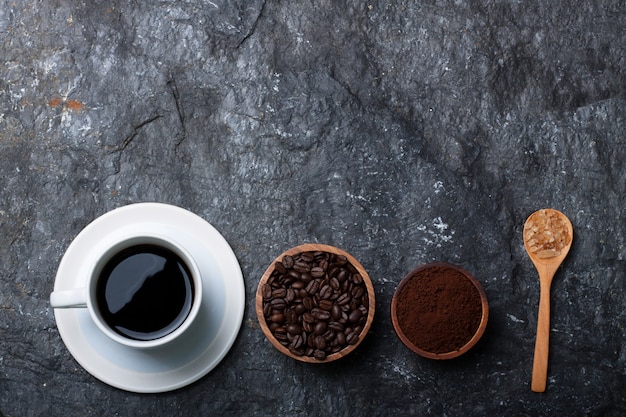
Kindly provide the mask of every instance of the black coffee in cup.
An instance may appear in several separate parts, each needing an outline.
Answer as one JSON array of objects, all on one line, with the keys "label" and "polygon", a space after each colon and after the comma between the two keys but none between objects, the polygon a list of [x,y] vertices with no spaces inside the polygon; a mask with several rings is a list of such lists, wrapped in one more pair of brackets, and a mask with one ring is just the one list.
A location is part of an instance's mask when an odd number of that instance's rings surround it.
[{"label": "black coffee in cup", "polygon": [[114,255],[104,266],[98,278],[96,289],[96,298],[97,308],[103,319],[112,330],[127,338],[144,341],[158,339],[174,331],[184,322],[192,308],[194,296],[194,287],[192,275],[187,265],[175,252],[161,246],[150,244],[142,244],[129,247]]}]

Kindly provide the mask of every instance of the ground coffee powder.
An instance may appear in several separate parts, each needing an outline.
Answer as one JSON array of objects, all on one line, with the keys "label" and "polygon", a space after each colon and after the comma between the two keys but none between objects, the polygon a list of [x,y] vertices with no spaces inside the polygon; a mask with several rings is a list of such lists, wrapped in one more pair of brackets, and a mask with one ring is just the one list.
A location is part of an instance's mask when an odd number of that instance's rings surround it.
[{"label": "ground coffee powder", "polygon": [[397,291],[396,309],[397,321],[406,338],[418,348],[428,352],[439,354],[447,353],[459,350],[473,337],[480,325],[482,314],[482,305],[479,291],[471,281],[460,271],[453,267],[438,265],[416,270],[414,274],[403,281]]}]

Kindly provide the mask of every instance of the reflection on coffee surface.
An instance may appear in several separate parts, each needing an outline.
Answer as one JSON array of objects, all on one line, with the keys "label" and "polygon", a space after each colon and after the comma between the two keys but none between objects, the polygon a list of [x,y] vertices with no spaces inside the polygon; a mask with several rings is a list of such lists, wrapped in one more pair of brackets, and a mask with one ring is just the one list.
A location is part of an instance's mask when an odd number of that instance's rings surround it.
[{"label": "reflection on coffee surface", "polygon": [[137,245],[121,251],[106,263],[99,277],[96,292],[97,306],[105,322],[116,332],[128,338],[138,340],[153,340],[167,335],[180,326],[189,314],[193,301],[194,286],[191,274],[187,266],[181,258],[170,250],[154,245]]}]

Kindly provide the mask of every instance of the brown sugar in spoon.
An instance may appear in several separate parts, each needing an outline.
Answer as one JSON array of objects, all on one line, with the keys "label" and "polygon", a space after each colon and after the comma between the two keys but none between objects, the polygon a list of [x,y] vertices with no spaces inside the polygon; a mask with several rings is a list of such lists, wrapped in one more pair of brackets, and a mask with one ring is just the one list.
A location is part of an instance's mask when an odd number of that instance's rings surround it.
[{"label": "brown sugar in spoon", "polygon": [[573,240],[573,229],[570,220],[561,212],[551,209],[540,209],[529,216],[524,226],[523,237],[525,248],[539,275],[540,285],[540,292],[539,309],[532,375],[531,389],[535,392],[544,392],[546,387],[549,345],[550,321],[550,290],[553,277],[569,251]]}]

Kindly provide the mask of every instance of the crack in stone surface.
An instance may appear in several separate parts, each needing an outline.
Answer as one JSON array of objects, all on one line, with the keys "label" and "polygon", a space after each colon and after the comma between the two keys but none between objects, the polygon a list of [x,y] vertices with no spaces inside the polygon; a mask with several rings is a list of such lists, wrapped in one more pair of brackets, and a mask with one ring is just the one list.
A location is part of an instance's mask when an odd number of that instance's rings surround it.
[{"label": "crack in stone surface", "polygon": [[264,14],[267,1],[263,1],[260,8],[259,13],[253,23],[249,31],[241,40],[234,49],[239,49],[254,33],[256,30],[259,21]]},{"label": "crack in stone surface", "polygon": [[176,111],[181,128],[181,134],[179,139],[175,142],[175,147],[178,148],[182,142],[184,142],[187,136],[187,132],[185,124],[185,118],[184,109],[181,100],[176,81],[174,77],[170,73],[170,78],[167,85],[174,100]]},{"label": "crack in stone surface", "polygon": [[129,136],[125,138],[121,145],[118,149],[121,152],[125,150],[130,143],[134,141],[139,132],[145,127],[151,123],[161,118],[161,115],[156,115],[146,120],[141,122],[137,125],[133,127],[133,132]]}]

